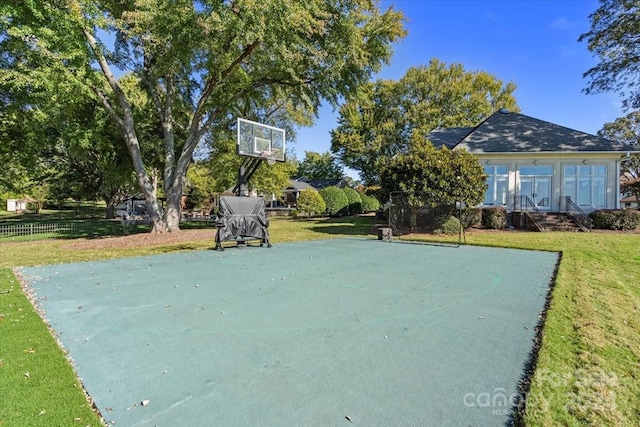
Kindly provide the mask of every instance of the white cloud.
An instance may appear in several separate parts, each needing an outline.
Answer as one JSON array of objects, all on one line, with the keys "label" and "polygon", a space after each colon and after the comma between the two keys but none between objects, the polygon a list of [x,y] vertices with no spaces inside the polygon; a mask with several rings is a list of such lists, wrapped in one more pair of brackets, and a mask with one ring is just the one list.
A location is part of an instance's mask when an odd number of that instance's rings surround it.
[{"label": "white cloud", "polygon": [[551,25],[552,27],[553,28],[561,30],[568,30],[574,28],[577,24],[576,22],[572,22],[567,19],[568,18],[563,17],[559,17],[554,20]]}]

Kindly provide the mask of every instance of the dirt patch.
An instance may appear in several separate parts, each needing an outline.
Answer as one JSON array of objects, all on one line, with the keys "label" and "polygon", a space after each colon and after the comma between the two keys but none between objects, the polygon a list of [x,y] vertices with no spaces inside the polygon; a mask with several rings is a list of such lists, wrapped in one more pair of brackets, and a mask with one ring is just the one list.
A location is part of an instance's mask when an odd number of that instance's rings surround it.
[{"label": "dirt patch", "polygon": [[216,233],[216,229],[202,229],[198,230],[182,230],[174,232],[157,234],[151,233],[141,233],[124,236],[100,238],[70,243],[62,247],[68,249],[83,249],[87,250],[123,248],[128,249],[140,247],[161,246],[165,246],[191,243],[195,241],[201,241],[206,240],[210,241],[213,247]]}]

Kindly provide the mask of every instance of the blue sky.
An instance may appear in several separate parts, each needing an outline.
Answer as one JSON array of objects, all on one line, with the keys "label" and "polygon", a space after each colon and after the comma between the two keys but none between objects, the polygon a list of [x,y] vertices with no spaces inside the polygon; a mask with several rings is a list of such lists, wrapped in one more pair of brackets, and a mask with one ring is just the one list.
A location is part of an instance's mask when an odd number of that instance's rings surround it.
[{"label": "blue sky", "polygon": [[[467,71],[481,70],[489,72],[504,82],[512,81],[518,86],[515,95],[523,114],[589,133],[595,134],[604,124],[624,115],[619,98],[616,94],[586,95],[582,91],[588,82],[581,75],[598,62],[588,50],[585,42],[578,42],[579,35],[590,29],[589,15],[597,9],[599,2],[595,0],[493,0],[397,0],[381,2],[383,10],[392,5],[406,16],[408,36],[395,46],[393,60],[375,78],[398,80],[412,66],[426,65],[431,58],[437,58],[447,64],[461,63]],[[304,151],[326,152],[330,149],[330,130],[337,126],[337,113],[327,106],[321,109],[315,127],[300,129],[296,143],[291,145],[299,159],[304,158]]]}]

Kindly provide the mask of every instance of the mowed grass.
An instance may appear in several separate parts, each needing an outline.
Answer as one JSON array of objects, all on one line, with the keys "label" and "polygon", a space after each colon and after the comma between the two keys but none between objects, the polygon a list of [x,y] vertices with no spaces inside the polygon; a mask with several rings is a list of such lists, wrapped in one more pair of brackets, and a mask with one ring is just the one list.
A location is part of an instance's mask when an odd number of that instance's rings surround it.
[{"label": "mowed grass", "polygon": [[[466,239],[469,244],[563,252],[562,259],[545,325],[536,371],[527,400],[526,424],[533,426],[577,425],[605,425],[636,426],[640,424],[640,234],[580,233],[542,233],[500,232],[496,233],[467,233]],[[55,344],[45,325],[31,306],[9,268],[18,265],[24,266],[163,253],[181,250],[211,249],[211,241],[193,241],[188,244],[94,251],[65,249],[64,245],[70,242],[58,240],[0,245],[0,368],[0,426],[98,425],[99,419],[93,413],[63,353]],[[350,236],[371,237],[371,217],[323,220],[271,220],[270,232],[273,243]]]},{"label": "mowed grass", "polygon": [[0,426],[101,426],[102,422],[92,409],[90,404],[84,394],[82,388],[64,354],[26,297],[21,291],[21,287],[9,268],[0,269]]}]

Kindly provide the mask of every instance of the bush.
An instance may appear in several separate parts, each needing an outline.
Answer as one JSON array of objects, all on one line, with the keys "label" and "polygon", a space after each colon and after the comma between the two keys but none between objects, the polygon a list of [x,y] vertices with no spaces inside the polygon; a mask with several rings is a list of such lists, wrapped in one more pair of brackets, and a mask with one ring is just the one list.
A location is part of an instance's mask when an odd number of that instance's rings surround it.
[{"label": "bush", "polygon": [[341,214],[345,211],[349,204],[347,197],[342,189],[335,186],[330,186],[332,187],[327,187],[319,191],[319,193],[322,197],[325,203],[326,207],[325,211],[328,215],[333,216],[337,216]]},{"label": "bush", "polygon": [[366,213],[366,212],[370,212],[377,211],[380,209],[380,204],[378,200],[374,197],[367,194],[360,194],[362,201],[362,211]]},{"label": "bush", "polygon": [[482,208],[466,208],[462,213],[462,224],[465,229],[467,229],[478,226],[478,225],[482,224]]},{"label": "bush", "polygon": [[355,189],[348,187],[342,189],[346,196],[348,201],[348,214],[353,215],[362,213],[362,199],[359,193]]},{"label": "bush", "polygon": [[301,191],[299,196],[297,200],[297,209],[308,212],[308,217],[312,217],[312,213],[323,213],[326,209],[326,205],[321,195],[315,190],[310,189],[308,190]]},{"label": "bush", "polygon": [[506,217],[507,219],[506,209],[502,207],[492,207],[490,208],[483,208],[481,216],[482,220],[482,225],[487,228],[492,229],[500,229],[506,227]]},{"label": "bush", "polygon": [[444,234],[449,235],[458,234],[460,231],[461,224],[459,220],[455,216],[451,216],[443,223],[442,223],[440,227],[434,230],[434,233],[439,234]]},{"label": "bush", "polygon": [[417,225],[437,232],[451,217],[455,217],[457,213],[455,206],[448,204],[441,204],[433,206],[423,206],[419,211]]},{"label": "bush", "polygon": [[640,211],[631,209],[623,209],[619,210],[600,210],[590,213],[589,216],[593,222],[593,227],[599,229],[622,230],[635,230],[640,224]]}]

